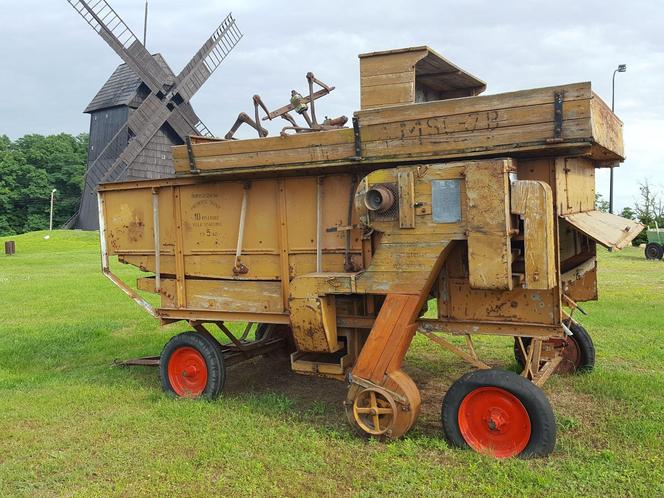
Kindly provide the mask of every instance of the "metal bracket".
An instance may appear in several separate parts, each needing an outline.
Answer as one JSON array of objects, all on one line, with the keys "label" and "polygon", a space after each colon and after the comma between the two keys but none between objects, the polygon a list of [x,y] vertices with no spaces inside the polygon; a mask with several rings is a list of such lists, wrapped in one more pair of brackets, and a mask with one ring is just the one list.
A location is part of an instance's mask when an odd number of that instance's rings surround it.
[{"label": "metal bracket", "polygon": [[563,140],[563,92],[554,92],[554,137],[546,141],[550,143],[562,142]]},{"label": "metal bracket", "polygon": [[195,157],[194,157],[192,144],[190,136],[185,136],[185,140],[187,148],[188,157],[190,170],[192,174],[199,174],[199,171],[197,167]]},{"label": "metal bracket", "polygon": [[355,377],[351,375],[349,379],[350,384],[354,384],[362,388],[366,389],[370,389],[379,390],[389,393],[394,399],[398,403],[404,406],[410,406],[408,399],[392,390],[388,389],[383,386],[374,383],[369,380],[359,377]]},{"label": "metal bracket", "polygon": [[354,136],[355,155],[349,159],[353,160],[358,161],[362,159],[361,141],[359,121],[358,117],[354,116],[352,119]]}]

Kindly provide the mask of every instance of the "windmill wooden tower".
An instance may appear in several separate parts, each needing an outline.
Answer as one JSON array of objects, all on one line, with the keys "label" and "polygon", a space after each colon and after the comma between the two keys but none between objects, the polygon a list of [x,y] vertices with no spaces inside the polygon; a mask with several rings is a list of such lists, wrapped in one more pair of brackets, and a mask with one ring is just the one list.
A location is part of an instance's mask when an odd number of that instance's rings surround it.
[{"label": "windmill wooden tower", "polygon": [[190,100],[219,66],[243,36],[230,13],[179,74],[175,75],[161,55],[150,53],[106,0],[66,0],[124,61],[98,93],[85,111],[91,114],[90,147],[84,188],[78,212],[67,222],[67,227],[93,230],[98,228],[98,212],[96,190],[99,183],[138,178],[164,177],[173,173],[170,145],[184,144],[188,135],[213,136],[199,119],[190,104]]}]

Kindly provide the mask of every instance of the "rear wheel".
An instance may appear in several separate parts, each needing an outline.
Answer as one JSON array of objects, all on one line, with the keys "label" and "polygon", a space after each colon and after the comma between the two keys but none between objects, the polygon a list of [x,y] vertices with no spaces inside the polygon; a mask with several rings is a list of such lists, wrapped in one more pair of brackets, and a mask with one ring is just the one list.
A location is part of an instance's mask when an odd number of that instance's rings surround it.
[{"label": "rear wheel", "polygon": [[162,386],[165,392],[172,395],[181,397],[194,398],[200,397],[214,399],[219,396],[225,382],[225,369],[221,349],[214,339],[208,335],[195,332],[185,332],[174,337],[166,344],[161,354],[160,363],[160,374]]},{"label": "rear wheel", "polygon": [[444,434],[450,444],[457,447],[469,447],[478,452],[498,458],[508,458],[516,456],[524,458],[545,456],[550,454],[554,449],[556,437],[555,417],[550,404],[543,391],[531,382],[513,372],[492,369],[473,371],[463,376],[452,385],[443,399],[441,415]]},{"label": "rear wheel", "polygon": [[646,245],[645,251],[645,255],[646,259],[650,260],[661,259],[664,255],[664,246],[654,242],[651,242]]},{"label": "rear wheel", "polygon": [[[595,363],[595,349],[594,344],[589,334],[584,327],[577,323],[568,321],[566,322],[573,336],[566,336],[561,339],[549,339],[546,344],[559,350],[563,360],[556,366],[555,374],[561,374],[586,373],[593,370]],[[525,368],[525,359],[517,338],[515,339],[514,346],[514,353],[516,361],[522,369]],[[531,338],[522,338],[523,346],[527,349],[531,342]]]}]

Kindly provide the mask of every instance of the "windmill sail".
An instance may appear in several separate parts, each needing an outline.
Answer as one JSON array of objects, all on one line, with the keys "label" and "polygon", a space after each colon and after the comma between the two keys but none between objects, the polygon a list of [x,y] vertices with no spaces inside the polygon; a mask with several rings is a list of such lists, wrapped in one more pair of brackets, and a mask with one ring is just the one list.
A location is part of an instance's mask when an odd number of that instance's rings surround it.
[{"label": "windmill sail", "polygon": [[127,172],[166,122],[182,141],[189,135],[213,136],[209,130],[194,113],[189,101],[222,62],[243,36],[230,13],[176,78],[167,65],[162,66],[144,46],[106,0],[66,0],[84,19],[112,48],[150,91],[138,108],[129,114],[128,120],[115,134],[89,166],[86,172],[84,189],[79,210],[67,223],[66,227],[79,226],[86,228],[97,227],[96,187],[101,182],[119,181],[127,177]]},{"label": "windmill sail", "polygon": [[237,44],[243,36],[236,24],[235,20],[230,13],[175,79],[175,87],[182,98],[187,102],[198,91],[211,75],[221,64],[226,57]]},{"label": "windmill sail", "polygon": [[155,60],[127,25],[105,0],[94,0],[89,3],[83,0],[67,0],[72,6],[95,31],[99,34],[142,80],[155,93],[162,90],[164,86],[172,83],[171,78]]}]

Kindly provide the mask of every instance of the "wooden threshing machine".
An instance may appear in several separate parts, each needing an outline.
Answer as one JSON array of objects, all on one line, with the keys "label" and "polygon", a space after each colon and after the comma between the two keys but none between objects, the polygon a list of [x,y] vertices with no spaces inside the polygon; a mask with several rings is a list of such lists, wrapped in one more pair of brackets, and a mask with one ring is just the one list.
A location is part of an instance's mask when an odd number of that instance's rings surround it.
[{"label": "wooden threshing machine", "polygon": [[[194,330],[171,338],[160,357],[142,362],[159,364],[163,387],[173,395],[214,398],[221,393],[227,365],[283,347],[290,347],[293,371],[345,380],[349,385],[345,408],[350,424],[363,434],[398,439],[417,419],[421,403],[417,386],[402,369],[402,361],[416,332],[467,361],[474,369],[451,385],[442,403],[442,426],[448,442],[500,457],[547,455],[555,445],[555,418],[540,387],[552,373],[592,369],[595,353],[588,333],[572,317],[579,301],[596,300],[596,243],[615,250],[624,247],[642,230],[640,224],[595,210],[595,169],[623,161],[622,123],[592,91],[588,82],[480,97],[486,85],[425,46],[360,55],[361,108],[346,128],[338,119],[328,126],[293,126],[281,136],[241,140],[192,137],[185,146],[174,147],[176,178],[104,184],[99,189],[103,273],[164,324],[185,319]],[[491,368],[477,356],[472,340],[480,334],[512,337],[522,374]],[[154,275],[138,279],[138,289],[159,294],[161,303],[156,309],[109,270],[110,255]],[[236,335],[227,326],[228,321],[255,324],[255,341],[248,329]],[[289,107],[299,113],[318,96],[312,93]],[[211,324],[231,340],[222,345],[208,330]],[[425,307],[435,298],[435,316],[424,318]],[[463,341],[445,339],[444,334],[459,335]]]}]

